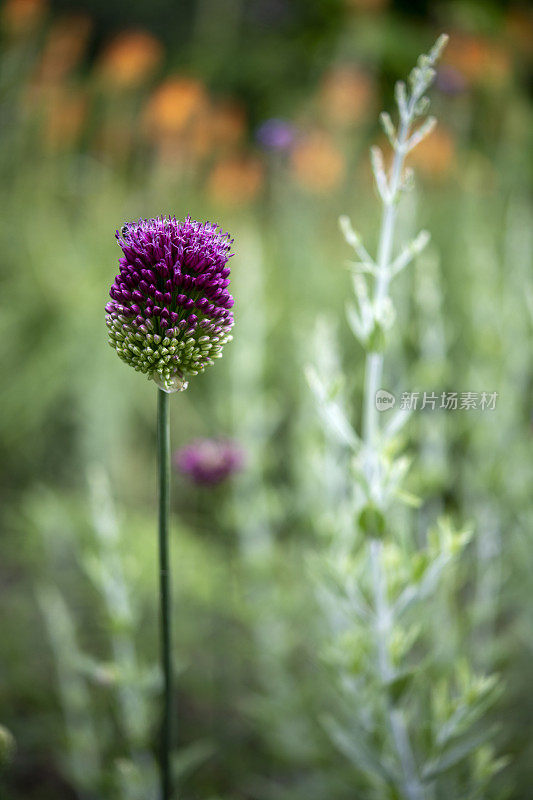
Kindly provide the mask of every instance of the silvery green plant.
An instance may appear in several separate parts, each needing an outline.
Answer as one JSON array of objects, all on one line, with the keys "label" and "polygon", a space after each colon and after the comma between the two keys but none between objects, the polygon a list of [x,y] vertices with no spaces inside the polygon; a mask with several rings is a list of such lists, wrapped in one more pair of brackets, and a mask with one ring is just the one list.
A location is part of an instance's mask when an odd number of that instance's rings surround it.
[{"label": "silvery green plant", "polygon": [[[141,601],[129,585],[127,565],[127,535],[117,517],[107,477],[102,469],[94,467],[89,474],[91,515],[78,531],[74,517],[69,518],[69,538],[85,542],[78,552],[81,571],[94,590],[101,616],[105,655],[88,652],[83,644],[81,632],[62,588],[57,582],[43,581],[37,589],[37,598],[54,661],[57,683],[57,694],[63,722],[65,743],[62,767],[78,792],[107,800],[156,800],[160,797],[157,762],[151,751],[152,730],[156,719],[153,700],[160,688],[160,678],[156,663],[147,663],[140,653],[138,634],[142,612]],[[59,574],[58,564],[64,556],[65,542],[56,533],[64,513],[55,500],[46,496],[37,505],[37,522],[40,529],[51,574]],[[209,757],[213,746],[206,740],[198,740],[171,754],[173,780],[182,780]]]},{"label": "silvery green plant", "polygon": [[351,425],[343,373],[327,369],[338,360],[327,335],[317,349],[320,367],[308,369],[308,378],[317,399],[327,434],[325,441],[351,455],[351,468],[345,484],[345,501],[339,500],[338,529],[330,535],[327,561],[317,565],[318,591],[332,637],[326,656],[338,679],[338,702],[322,720],[325,728],[354,771],[354,785],[366,785],[368,796],[376,799],[435,800],[485,797],[492,778],[503,762],[495,758],[490,741],[493,730],[479,721],[499,693],[497,678],[478,674],[462,648],[465,639],[459,623],[469,618],[458,597],[465,582],[460,556],[473,534],[467,529],[456,529],[448,519],[438,519],[425,536],[424,546],[420,549],[405,505],[418,504],[402,487],[410,462],[399,454],[398,434],[409,417],[403,410],[381,415],[375,399],[382,386],[384,357],[396,314],[390,291],[392,282],[428,244],[429,234],[423,230],[407,244],[397,244],[397,218],[402,196],[413,184],[413,175],[405,166],[406,155],[432,131],[436,119],[427,116],[429,102],[426,93],[435,76],[435,65],[448,39],[442,35],[428,54],[421,56],[408,81],[396,84],[397,126],[386,112],[380,118],[394,154],[389,169],[379,147],[371,149],[372,166],[382,211],[377,255],[374,259],[346,216],[340,219],[341,228],[357,259],[351,266],[355,299],[347,307],[348,323],[366,353],[361,434]]},{"label": "silvery green plant", "polygon": [[[36,593],[55,663],[57,678],[57,690],[65,729],[64,769],[78,791],[107,796],[121,800],[136,800],[141,797],[155,798],[157,794],[157,766],[149,749],[150,729],[153,719],[150,709],[152,699],[158,688],[157,669],[140,663],[135,638],[139,614],[125,578],[122,537],[112,503],[106,478],[101,471],[94,470],[90,477],[92,514],[89,539],[80,556],[80,565],[102,602],[104,626],[108,633],[109,657],[99,658],[85,650],[81,644],[78,626],[60,586],[43,582]],[[111,738],[110,721],[96,702],[100,691],[108,695],[118,735],[121,745],[116,758],[110,757],[117,744]],[[52,572],[58,555],[57,535],[53,536],[41,524],[46,552]]]}]

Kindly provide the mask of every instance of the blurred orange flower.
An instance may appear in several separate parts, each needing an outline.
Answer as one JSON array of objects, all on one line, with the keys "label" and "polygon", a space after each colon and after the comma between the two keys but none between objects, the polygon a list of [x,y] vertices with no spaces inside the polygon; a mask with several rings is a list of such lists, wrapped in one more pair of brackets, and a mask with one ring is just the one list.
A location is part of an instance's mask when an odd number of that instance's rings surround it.
[{"label": "blurred orange flower", "polygon": [[292,172],[297,182],[306,189],[312,192],[320,194],[329,192],[339,185],[345,173],[346,164],[344,156],[329,135],[321,131],[312,131],[296,142],[291,154],[291,164]]},{"label": "blurred orange flower", "polygon": [[185,146],[195,157],[204,158],[214,149],[225,153],[234,151],[241,145],[246,133],[246,114],[244,108],[234,101],[227,101],[216,104],[214,107],[206,104],[202,112],[196,115],[185,138]]},{"label": "blurred orange flower", "polygon": [[204,159],[215,150],[223,153],[236,152],[246,135],[246,111],[234,101],[225,101],[212,106],[205,92],[195,108],[191,107],[191,112],[183,126],[177,125],[174,131],[165,130],[156,132],[152,129],[152,137],[156,139],[160,154],[164,153],[166,160],[175,160],[176,153],[194,159]]},{"label": "blurred orange flower", "polygon": [[451,65],[460,72],[466,79],[475,84],[484,84],[501,85],[507,82],[510,76],[512,67],[511,60],[508,52],[503,45],[482,37],[456,33],[451,36],[448,44],[444,52],[443,63]]},{"label": "blurred orange flower", "polygon": [[408,156],[408,164],[427,176],[436,179],[440,179],[450,174],[455,165],[456,155],[455,143],[453,137],[449,131],[438,125]]},{"label": "blurred orange flower", "polygon": [[375,96],[374,83],[369,75],[353,65],[342,65],[331,68],[324,77],[320,91],[320,103],[325,119],[335,125],[344,126],[350,126],[365,118],[373,108]]},{"label": "blurred orange flower", "polygon": [[60,81],[77,65],[84,53],[89,35],[92,28],[92,23],[89,17],[83,14],[73,14],[58,20],[51,28],[43,53],[37,76],[38,82],[47,83],[54,83]]},{"label": "blurred orange flower", "polygon": [[101,56],[97,68],[97,72],[103,83],[104,87],[109,86],[120,89],[134,88],[152,75],[162,60],[163,48],[160,42],[153,36],[147,32],[141,31],[124,31],[108,44]]},{"label": "blurred orange flower", "polygon": [[240,155],[221,160],[215,165],[208,180],[208,193],[214,202],[233,207],[242,206],[250,202],[256,198],[261,188],[263,181],[263,168],[260,160],[253,156],[247,155]]},{"label": "blurred orange flower", "polygon": [[10,36],[20,36],[25,34],[34,30],[42,20],[48,7],[46,0],[6,0],[1,10],[1,20],[2,26]]},{"label": "blurred orange flower", "polygon": [[145,109],[144,116],[145,130],[152,139],[159,140],[175,136],[184,132],[191,124],[207,107],[208,99],[204,86],[197,80],[177,76],[168,79],[155,90]]},{"label": "blurred orange flower", "polygon": [[206,102],[206,105],[195,114],[183,134],[179,137],[180,145],[183,151],[188,157],[196,160],[205,158],[213,149],[213,136],[211,110]]},{"label": "blurred orange flower", "polygon": [[214,107],[211,115],[210,124],[215,145],[224,148],[232,148],[242,143],[247,131],[247,124],[246,111],[241,105],[234,101],[227,100],[219,103]]}]

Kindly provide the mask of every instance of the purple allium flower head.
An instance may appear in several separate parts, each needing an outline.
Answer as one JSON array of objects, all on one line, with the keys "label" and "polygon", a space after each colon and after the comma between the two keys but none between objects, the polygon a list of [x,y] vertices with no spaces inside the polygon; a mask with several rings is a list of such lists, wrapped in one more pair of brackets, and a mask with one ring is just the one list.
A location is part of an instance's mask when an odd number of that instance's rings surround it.
[{"label": "purple allium flower head", "polygon": [[295,138],[295,130],[293,125],[287,121],[275,118],[271,118],[260,125],[256,132],[256,139],[266,150],[279,150],[277,151],[288,150],[292,145]]},{"label": "purple allium flower head", "polygon": [[232,311],[233,299],[228,290],[230,271],[228,261],[233,241],[227,233],[222,233],[215,224],[197,222],[188,217],[182,222],[171,216],[126,223],[115,235],[124,254],[119,260],[120,269],[110,290],[111,301],[106,305],[106,321],[109,331],[109,342],[116,350],[120,358],[155,381],[159,387],[169,392],[185,389],[187,376],[198,374],[222,355],[223,345],[232,339],[230,332],[234,323]]},{"label": "purple allium flower head", "polygon": [[187,476],[197,485],[212,486],[217,485],[224,481],[243,467],[244,461],[244,453],[237,443],[230,440],[205,438],[195,440],[176,452],[174,458],[174,464],[179,471]]}]

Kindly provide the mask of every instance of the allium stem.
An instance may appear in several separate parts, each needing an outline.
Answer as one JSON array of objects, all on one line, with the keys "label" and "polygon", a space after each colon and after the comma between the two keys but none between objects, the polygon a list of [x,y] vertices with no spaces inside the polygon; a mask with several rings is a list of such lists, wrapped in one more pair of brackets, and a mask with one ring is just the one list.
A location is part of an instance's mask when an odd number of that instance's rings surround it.
[{"label": "allium stem", "polygon": [[158,475],[159,497],[159,561],[160,585],[161,656],[161,660],[164,684],[161,730],[160,757],[161,779],[161,800],[171,800],[171,776],[170,757],[172,730],[172,692],[170,590],[169,533],[170,499],[170,441],[169,394],[159,388],[158,393]]}]

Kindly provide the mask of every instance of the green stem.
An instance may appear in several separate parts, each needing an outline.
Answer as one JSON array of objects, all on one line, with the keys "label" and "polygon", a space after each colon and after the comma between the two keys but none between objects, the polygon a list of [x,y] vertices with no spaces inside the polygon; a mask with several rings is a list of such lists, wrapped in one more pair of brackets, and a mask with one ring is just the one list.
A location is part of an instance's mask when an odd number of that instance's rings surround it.
[{"label": "green stem", "polygon": [[[392,634],[392,627],[393,621],[387,595],[387,583],[383,568],[383,542],[376,539],[370,539],[370,561],[376,619],[377,653],[377,667],[383,686],[386,686],[393,676],[394,671],[390,661],[389,644]],[[426,796],[425,788],[419,777],[404,716],[399,708],[395,707],[385,693],[385,702],[387,717],[393,740],[398,756],[403,776],[403,789],[406,800],[425,800]]]},{"label": "green stem", "polygon": [[[406,114],[401,123],[388,185],[388,197],[384,200],[378,248],[377,263],[378,270],[374,290],[373,303],[376,308],[387,298],[391,276],[391,259],[395,236],[398,197],[410,130],[414,117],[416,105],[420,95],[413,91]],[[366,358],[362,430],[365,449],[365,469],[368,482],[379,489],[382,482],[380,457],[381,450],[379,417],[375,403],[376,394],[381,385],[383,370],[383,353],[368,352]],[[382,567],[383,543],[373,538],[370,543],[371,576],[373,580],[376,618],[378,653],[378,671],[385,686],[390,680],[393,672],[388,652],[388,648],[392,633],[392,616],[388,606],[386,580]],[[425,790],[419,777],[404,716],[386,700],[389,727],[402,770],[404,795],[407,800],[424,800]]]},{"label": "green stem", "polygon": [[158,390],[158,475],[159,497],[159,561],[160,583],[161,658],[164,683],[163,707],[162,712],[160,765],[161,771],[161,800],[171,800],[171,771],[170,766],[172,695],[170,589],[169,534],[170,499],[170,441],[169,396],[164,390]]},{"label": "green stem", "polygon": [[[389,187],[390,193],[388,201],[384,202],[380,231],[377,260],[378,274],[374,290],[373,304],[378,306],[388,295],[391,272],[390,264],[394,240],[397,211],[397,199],[406,152],[405,148],[409,134],[412,114],[414,110],[414,105],[412,100],[409,107],[409,117],[407,121],[403,121],[399,130],[398,141],[394,156]],[[366,448],[366,468],[368,480],[379,479],[379,461],[377,454],[379,431],[379,424],[376,406],[376,394],[382,381],[383,365],[383,353],[370,352],[366,355],[363,418],[363,438]]]}]

